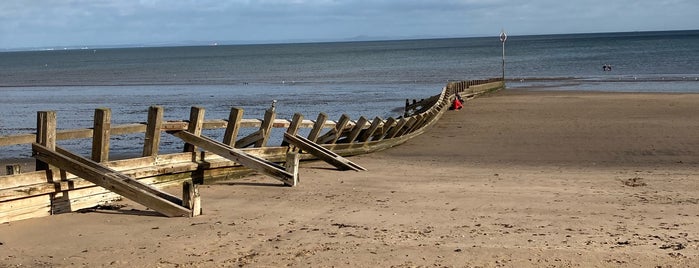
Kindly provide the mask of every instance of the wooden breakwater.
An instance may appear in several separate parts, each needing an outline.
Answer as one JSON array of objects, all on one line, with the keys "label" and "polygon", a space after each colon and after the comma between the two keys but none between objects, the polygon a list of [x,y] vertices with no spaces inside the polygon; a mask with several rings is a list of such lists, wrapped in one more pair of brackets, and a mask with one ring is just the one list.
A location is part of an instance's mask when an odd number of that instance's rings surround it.
[{"label": "wooden breakwater", "polygon": [[[243,109],[232,108],[228,119],[205,119],[205,110],[200,107],[192,107],[189,120],[163,121],[163,107],[154,106],[149,109],[146,122],[120,125],[111,125],[111,111],[107,109],[96,109],[93,128],[57,130],[55,111],[42,111],[37,113],[37,132],[0,137],[0,149],[4,146],[26,146],[37,160],[35,170],[24,172],[18,164],[7,164],[7,175],[0,176],[0,223],[70,212],[103,204],[124,197],[134,200],[167,216],[195,216],[200,210],[196,185],[211,181],[231,179],[256,171],[279,180],[286,185],[294,186],[298,181],[298,160],[321,159],[342,169],[362,169],[342,157],[378,151],[396,146],[422,133],[439,119],[448,109],[456,93],[467,99],[505,87],[500,79],[449,82],[439,94],[423,100],[406,101],[405,112],[402,117],[384,119],[377,117],[370,119],[362,117],[354,121],[344,114],[336,121],[329,120],[323,112],[314,120],[308,120],[296,113],[291,120],[277,119],[274,107],[267,109],[263,119],[243,119]],[[143,145],[138,157],[115,160],[110,159],[110,140],[121,135],[130,135],[135,133],[143,135]],[[90,156],[81,156],[56,145],[59,140],[92,139]],[[161,135],[175,135],[185,144],[183,152],[163,154],[159,153]],[[268,144],[272,128],[284,128],[285,137],[282,143],[277,145]],[[205,129],[226,129],[222,141],[215,141],[201,134]],[[158,190],[172,185],[184,185],[182,198]],[[300,137],[297,131],[302,128],[311,129],[307,137]],[[253,129],[251,134],[238,138],[240,129]]]}]

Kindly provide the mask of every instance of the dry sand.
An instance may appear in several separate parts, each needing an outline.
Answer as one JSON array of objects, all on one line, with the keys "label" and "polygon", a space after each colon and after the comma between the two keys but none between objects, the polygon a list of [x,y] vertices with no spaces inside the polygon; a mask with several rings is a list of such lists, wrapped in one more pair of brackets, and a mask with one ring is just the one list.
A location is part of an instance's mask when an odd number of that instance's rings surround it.
[{"label": "dry sand", "polygon": [[303,163],[299,187],[280,187],[276,181],[260,176],[200,188],[205,215],[194,218],[164,218],[126,200],[122,209],[58,215],[0,225],[0,267],[28,266],[143,267],[331,267],[697,267],[699,255],[699,94],[637,94],[562,92],[505,91],[467,102],[463,111],[449,111],[440,122],[424,134],[396,148],[350,159],[370,170],[365,172],[338,171],[321,162]]}]

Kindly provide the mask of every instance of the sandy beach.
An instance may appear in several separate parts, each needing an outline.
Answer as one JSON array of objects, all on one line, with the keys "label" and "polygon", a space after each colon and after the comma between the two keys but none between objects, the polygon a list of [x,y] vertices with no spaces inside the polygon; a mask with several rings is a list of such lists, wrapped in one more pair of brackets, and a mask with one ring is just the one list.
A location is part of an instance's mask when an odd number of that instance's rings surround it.
[{"label": "sandy beach", "polygon": [[302,163],[300,186],[290,188],[262,175],[200,187],[204,215],[193,218],[164,218],[128,200],[117,203],[114,210],[103,209],[0,224],[0,267],[399,267],[695,267],[699,261],[699,94],[644,94],[507,90],[468,101],[463,110],[447,112],[441,120],[424,134],[400,146],[385,151],[349,158],[369,171],[339,171],[322,162]]}]

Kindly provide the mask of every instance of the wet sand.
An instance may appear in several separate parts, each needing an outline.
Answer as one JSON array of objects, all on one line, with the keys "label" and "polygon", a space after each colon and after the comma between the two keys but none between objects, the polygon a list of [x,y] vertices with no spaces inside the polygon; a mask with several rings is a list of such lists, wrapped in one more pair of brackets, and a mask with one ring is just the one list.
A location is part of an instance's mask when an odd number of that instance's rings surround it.
[{"label": "wet sand", "polygon": [[338,171],[323,162],[302,163],[300,186],[292,188],[282,187],[277,181],[261,176],[200,187],[204,215],[194,218],[164,218],[128,201],[118,203],[120,209],[67,214],[0,225],[0,267],[28,266],[193,267],[330,267],[692,267],[699,262],[699,94],[644,94],[514,91],[509,90],[469,101],[462,111],[450,111],[427,132],[399,147],[350,159],[367,168],[368,172]]}]

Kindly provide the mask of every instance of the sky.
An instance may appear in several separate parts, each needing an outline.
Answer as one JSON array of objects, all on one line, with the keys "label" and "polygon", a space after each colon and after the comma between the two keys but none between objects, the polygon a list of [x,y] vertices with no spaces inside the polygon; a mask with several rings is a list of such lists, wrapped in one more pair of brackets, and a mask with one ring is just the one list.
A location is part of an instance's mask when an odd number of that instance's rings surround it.
[{"label": "sky", "polygon": [[673,30],[699,30],[699,1],[695,0],[256,0],[0,0],[0,49],[34,48],[70,46],[97,46],[185,44],[193,42],[206,43],[258,43],[336,41],[362,39],[397,39],[482,36],[497,36],[503,28],[510,35]]}]

